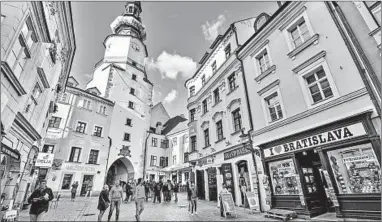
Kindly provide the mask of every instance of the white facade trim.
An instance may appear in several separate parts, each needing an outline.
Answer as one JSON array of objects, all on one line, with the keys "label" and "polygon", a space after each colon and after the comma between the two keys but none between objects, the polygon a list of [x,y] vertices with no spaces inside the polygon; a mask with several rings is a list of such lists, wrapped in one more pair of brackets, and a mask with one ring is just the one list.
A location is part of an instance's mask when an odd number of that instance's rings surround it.
[{"label": "white facade trim", "polygon": [[[261,95],[261,102],[263,111],[263,115],[265,116],[267,126],[274,123],[284,119],[287,118],[287,115],[285,110],[281,93],[279,86],[280,85],[275,85],[274,87],[270,89],[266,92]],[[279,99],[279,101],[281,108],[283,116],[283,117],[278,119],[274,121],[271,120],[270,114],[268,110],[268,106],[266,102],[266,100],[272,93],[277,92],[277,96]]]},{"label": "white facade trim", "polygon": [[262,55],[266,52],[268,54],[269,62],[269,67],[266,68],[269,69],[274,64],[272,59],[269,46],[269,41],[267,44],[260,49],[257,53],[252,56],[253,61],[254,61],[256,72],[256,76],[258,76],[262,74],[260,67],[260,66],[259,62],[258,57]]}]

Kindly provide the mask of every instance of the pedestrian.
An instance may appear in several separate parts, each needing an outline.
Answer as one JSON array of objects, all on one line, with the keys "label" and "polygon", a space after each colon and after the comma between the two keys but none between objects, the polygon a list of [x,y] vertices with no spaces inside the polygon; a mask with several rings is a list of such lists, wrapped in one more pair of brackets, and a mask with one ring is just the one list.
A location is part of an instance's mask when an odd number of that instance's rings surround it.
[{"label": "pedestrian", "polygon": [[222,201],[221,194],[226,193],[228,193],[228,191],[224,182],[222,185],[222,187],[219,193],[219,199],[220,207],[220,211],[221,217],[224,217],[224,209]]},{"label": "pedestrian", "polygon": [[132,189],[130,181],[126,184],[125,188],[126,196],[125,202],[127,203],[129,201],[132,191]]},{"label": "pedestrian", "polygon": [[150,195],[150,186],[148,181],[147,180],[144,184],[145,192],[146,201],[147,203]]},{"label": "pedestrian", "polygon": [[191,195],[190,182],[191,181],[187,180],[186,185],[187,199],[189,203],[188,211],[191,211]]},{"label": "pedestrian", "polygon": [[168,196],[168,200],[170,203],[172,198],[173,192],[173,185],[171,180],[168,180],[168,189],[169,191]]},{"label": "pedestrian", "polygon": [[168,186],[166,181],[162,188],[162,190],[164,202],[167,202],[168,200]]},{"label": "pedestrian", "polygon": [[174,185],[174,190],[173,188],[174,194],[174,196],[175,200],[174,200],[176,204],[178,201],[178,197],[179,187],[179,183],[175,182]]},{"label": "pedestrian", "polygon": [[139,178],[137,183],[135,196],[136,210],[136,214],[135,216],[137,221],[140,221],[140,216],[144,209],[144,200],[146,196],[145,192],[145,188],[142,183],[142,178]]},{"label": "pedestrian", "polygon": [[90,197],[91,197],[92,193],[93,182],[94,181],[90,180],[89,181],[86,188],[86,193],[85,198]]},{"label": "pedestrian", "polygon": [[123,191],[118,180],[116,180],[115,183],[115,185],[111,188],[109,196],[110,196],[111,204],[109,213],[108,217],[108,221],[110,221],[111,218],[115,207],[116,209],[116,221],[118,221],[120,209],[120,205],[122,201],[123,197]]},{"label": "pedestrian", "polygon": [[156,183],[154,187],[154,199],[153,203],[157,202],[156,201],[157,199],[160,204],[161,202],[161,192],[160,194],[161,190],[161,185],[160,183]]},{"label": "pedestrian", "polygon": [[191,186],[191,190],[190,188],[191,192],[191,215],[198,214],[197,211],[197,193],[194,185],[192,182]]},{"label": "pedestrian", "polygon": [[131,185],[131,200],[134,201],[135,199],[136,184],[136,180],[134,180]]},{"label": "pedestrian", "polygon": [[39,184],[39,188],[34,191],[30,196],[28,199],[28,203],[31,203],[30,212],[29,211],[30,217],[30,221],[42,221],[49,208],[49,201],[50,201],[54,198],[52,190],[48,187],[46,185],[47,181],[45,179],[41,180]]},{"label": "pedestrian", "polygon": [[98,207],[96,208],[100,211],[98,217],[98,221],[102,221],[102,218],[105,212],[110,205],[109,192],[109,186],[105,184],[102,191],[101,192],[99,196]]},{"label": "pedestrian", "polygon": [[77,180],[76,183],[75,181],[72,185],[71,194],[71,201],[74,202],[75,200],[77,189],[79,185]]}]

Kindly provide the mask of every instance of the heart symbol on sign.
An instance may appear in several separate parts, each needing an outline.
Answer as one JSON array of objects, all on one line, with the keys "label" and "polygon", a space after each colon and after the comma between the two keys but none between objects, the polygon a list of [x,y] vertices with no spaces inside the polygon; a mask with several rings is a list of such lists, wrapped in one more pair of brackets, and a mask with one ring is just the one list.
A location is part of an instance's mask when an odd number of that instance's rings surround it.
[{"label": "heart symbol on sign", "polygon": [[281,151],[281,146],[277,146],[276,148],[275,146],[275,151],[278,153],[282,152]]}]

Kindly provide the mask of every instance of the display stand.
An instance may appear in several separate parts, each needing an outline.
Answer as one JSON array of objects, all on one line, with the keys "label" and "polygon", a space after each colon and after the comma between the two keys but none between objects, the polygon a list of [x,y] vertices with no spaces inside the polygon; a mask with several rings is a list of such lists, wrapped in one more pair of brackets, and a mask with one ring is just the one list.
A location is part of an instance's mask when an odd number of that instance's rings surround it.
[{"label": "display stand", "polygon": [[224,216],[226,219],[228,215],[229,216],[233,217],[233,215],[234,213],[236,218],[237,216],[237,214],[233,199],[231,193],[223,193],[219,195],[221,196],[220,197],[222,202],[223,208]]},{"label": "display stand", "polygon": [[258,198],[257,197],[255,193],[253,192],[245,192],[245,196],[247,200],[249,207],[249,209],[251,213],[260,212],[259,205],[257,201]]},{"label": "display stand", "polygon": [[275,209],[275,208],[266,212],[265,217],[268,218],[274,218],[281,219],[285,222],[289,220],[290,219],[296,218],[297,216],[296,212],[287,210],[279,209]]}]

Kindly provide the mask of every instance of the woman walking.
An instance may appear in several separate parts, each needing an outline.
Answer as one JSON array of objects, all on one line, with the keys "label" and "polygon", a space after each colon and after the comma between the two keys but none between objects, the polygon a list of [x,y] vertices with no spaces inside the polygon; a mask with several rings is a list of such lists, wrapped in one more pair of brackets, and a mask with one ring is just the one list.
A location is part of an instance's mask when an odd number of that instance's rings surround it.
[{"label": "woman walking", "polygon": [[76,183],[75,181],[72,185],[71,194],[71,201],[74,202],[75,200],[77,189],[79,185],[77,180]]},{"label": "woman walking", "polygon": [[192,215],[196,214],[197,216],[197,193],[194,185],[192,182],[191,187],[191,215]]},{"label": "woman walking", "polygon": [[99,197],[98,205],[97,209],[100,211],[98,217],[98,221],[102,221],[102,218],[106,210],[109,206],[110,205],[109,194],[109,187],[108,185],[104,185],[103,189],[100,194]]},{"label": "woman walking", "polygon": [[131,186],[132,187],[131,192],[132,190],[132,194],[130,195],[132,195],[131,200],[134,201],[136,197],[135,198],[136,186],[136,180],[134,180]]}]

